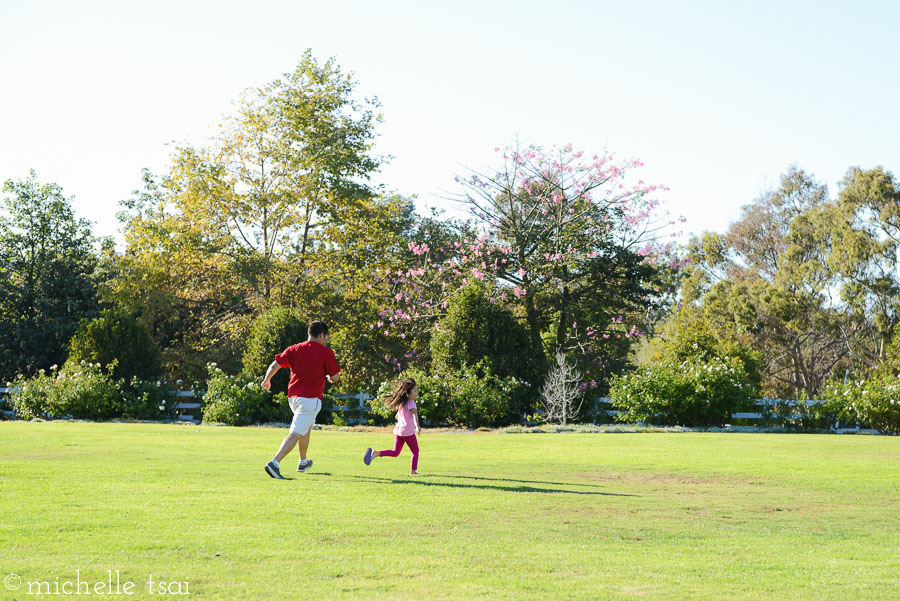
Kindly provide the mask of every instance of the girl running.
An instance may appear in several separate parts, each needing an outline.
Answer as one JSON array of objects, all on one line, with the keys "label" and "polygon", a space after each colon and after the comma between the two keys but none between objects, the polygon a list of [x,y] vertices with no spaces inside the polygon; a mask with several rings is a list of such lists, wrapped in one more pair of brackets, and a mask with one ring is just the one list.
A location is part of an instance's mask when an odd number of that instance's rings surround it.
[{"label": "girl running", "polygon": [[409,377],[400,381],[394,391],[386,401],[386,406],[391,410],[396,412],[397,423],[394,429],[395,439],[394,450],[373,451],[371,447],[367,449],[364,456],[364,464],[369,465],[373,458],[381,456],[397,457],[402,449],[404,443],[408,445],[412,453],[411,474],[418,475],[417,468],[419,453],[416,434],[420,433],[420,427],[415,400],[418,395],[417,387],[415,381]]}]

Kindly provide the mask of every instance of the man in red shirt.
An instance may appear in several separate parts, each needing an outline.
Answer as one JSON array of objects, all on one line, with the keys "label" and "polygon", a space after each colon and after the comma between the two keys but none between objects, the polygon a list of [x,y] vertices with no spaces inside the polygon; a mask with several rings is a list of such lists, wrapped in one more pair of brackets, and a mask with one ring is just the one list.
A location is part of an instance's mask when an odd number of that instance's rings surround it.
[{"label": "man in red shirt", "polygon": [[290,430],[273,459],[265,465],[265,470],[272,478],[283,479],[279,466],[280,462],[296,444],[300,453],[299,472],[304,472],[312,466],[312,461],[306,458],[312,426],[319,411],[326,381],[333,382],[338,381],[340,369],[336,361],[334,353],[326,344],[328,337],[328,327],[323,321],[313,321],[308,327],[308,340],[289,347],[277,355],[269,367],[261,385],[264,390],[271,390],[271,379],[281,367],[288,367],[292,371],[288,389],[289,402],[294,415]]}]

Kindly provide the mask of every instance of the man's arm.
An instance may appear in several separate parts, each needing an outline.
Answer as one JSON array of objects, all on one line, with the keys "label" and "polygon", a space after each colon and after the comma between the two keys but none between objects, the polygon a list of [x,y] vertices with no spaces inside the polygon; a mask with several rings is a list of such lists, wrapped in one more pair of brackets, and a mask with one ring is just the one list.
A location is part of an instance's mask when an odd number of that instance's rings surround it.
[{"label": "man's arm", "polygon": [[271,389],[271,379],[281,368],[277,361],[273,361],[269,366],[261,385],[262,388],[267,391]]},{"label": "man's arm", "polygon": [[340,378],[340,373],[338,373],[334,375],[326,375],[326,379],[331,383],[336,383]]}]

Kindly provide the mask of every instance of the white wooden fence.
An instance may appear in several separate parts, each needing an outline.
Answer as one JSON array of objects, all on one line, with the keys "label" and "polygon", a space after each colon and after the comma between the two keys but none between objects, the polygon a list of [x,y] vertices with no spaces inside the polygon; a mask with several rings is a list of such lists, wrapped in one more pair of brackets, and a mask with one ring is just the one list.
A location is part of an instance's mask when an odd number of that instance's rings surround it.
[{"label": "white wooden fence", "polygon": [[[761,399],[756,399],[752,402],[757,406],[762,408],[788,405],[789,406],[814,406],[827,402],[823,400],[809,400],[805,401],[789,400]],[[838,422],[833,430],[838,433],[856,432],[863,433],[878,433],[878,430],[862,429],[858,423],[851,427],[843,426]],[[762,412],[736,412],[731,414],[731,419],[752,420],[762,420],[766,415]],[[599,404],[608,404],[612,401],[610,397],[598,397],[595,401]],[[793,419],[801,419],[804,415],[796,414],[782,415],[782,417]],[[616,410],[606,410],[606,414],[610,416],[615,416],[620,412]]]},{"label": "white wooden fence", "polygon": [[[358,407],[349,405],[335,406],[331,410],[340,412],[365,410],[367,401],[373,399],[373,395],[362,392],[354,394],[344,394],[332,395],[336,398],[344,400],[354,400],[358,402]],[[202,402],[180,402],[175,406],[178,412],[178,419],[184,421],[199,421],[199,417],[193,413],[202,408]],[[812,406],[826,402],[821,400],[799,401],[784,401],[768,399],[755,399],[754,404],[762,408],[780,405],[799,405]],[[764,412],[737,412],[731,414],[731,419],[752,420],[760,420],[764,418]],[[853,432],[870,433],[877,433],[877,430],[861,429],[859,423],[852,427],[842,427],[839,422],[834,430],[839,433]],[[188,399],[197,397],[193,390],[175,391],[175,397]],[[16,390],[13,388],[0,388],[0,397],[8,396]],[[609,397],[600,397],[595,400],[597,404],[609,404],[611,400]],[[15,416],[14,410],[8,409],[1,412],[10,418]],[[614,416],[620,412],[615,410],[606,410],[607,415]],[[798,413],[786,417],[797,419],[804,417]],[[358,418],[354,421],[358,421],[363,418]]]},{"label": "white wooden fence", "polygon": [[[180,402],[174,407],[178,412],[178,419],[184,421],[199,421],[199,416],[195,416],[194,412],[202,408],[203,404],[200,402]],[[357,400],[359,405],[358,409],[365,409],[367,401],[375,397],[362,392],[354,394],[344,394],[332,395],[336,398],[344,400]],[[196,398],[197,394],[194,390],[182,390],[174,393],[177,398],[182,399],[189,399]],[[7,397],[17,390],[14,388],[6,388],[0,387],[0,397]],[[341,412],[355,410],[358,408],[346,405],[344,406],[334,406],[331,410]],[[15,412],[11,409],[1,411],[3,414],[11,418],[15,416]]]}]

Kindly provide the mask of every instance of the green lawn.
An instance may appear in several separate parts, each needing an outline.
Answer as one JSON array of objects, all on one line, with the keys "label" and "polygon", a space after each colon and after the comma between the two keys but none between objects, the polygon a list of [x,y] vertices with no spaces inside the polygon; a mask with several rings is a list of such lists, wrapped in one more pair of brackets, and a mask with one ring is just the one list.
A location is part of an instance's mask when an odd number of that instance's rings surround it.
[{"label": "green lawn", "polygon": [[[309,473],[295,473],[296,451],[281,464],[290,481],[272,481],[263,471],[285,430],[171,425],[2,422],[0,428],[0,580],[14,572],[24,584],[14,593],[0,582],[0,599],[32,599],[26,583],[67,581],[106,582],[108,570],[119,570],[121,582],[136,582],[131,599],[321,600],[356,599],[780,599],[900,599],[900,437],[697,433],[573,434],[431,433],[420,436],[422,477],[410,478],[408,449],[399,459],[380,458],[367,468],[360,459],[366,447],[385,448],[393,442],[390,432],[314,431],[310,453],[316,464]],[[157,581],[187,582],[190,595],[147,594],[149,574]]]}]

